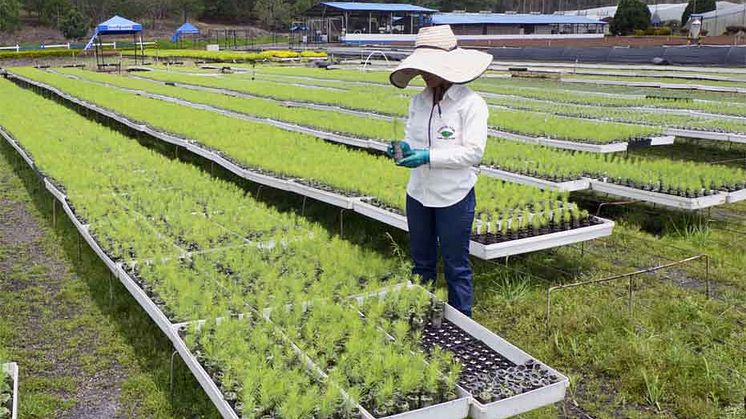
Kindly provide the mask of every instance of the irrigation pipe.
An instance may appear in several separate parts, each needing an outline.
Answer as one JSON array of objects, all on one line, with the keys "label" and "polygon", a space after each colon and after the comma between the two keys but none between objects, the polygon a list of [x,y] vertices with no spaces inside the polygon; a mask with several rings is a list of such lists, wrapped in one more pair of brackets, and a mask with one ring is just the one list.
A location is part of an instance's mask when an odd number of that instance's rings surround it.
[{"label": "irrigation pipe", "polygon": [[699,259],[704,259],[705,267],[705,272],[706,294],[707,299],[711,298],[711,289],[709,272],[710,262],[710,258],[705,254],[701,254],[653,267],[599,279],[555,286],[551,287],[547,290],[546,305],[546,311],[545,326],[548,331],[551,320],[551,297],[553,292],[573,288],[606,283],[626,278],[628,279],[628,308],[630,316],[633,314],[633,281],[635,276],[650,273],[680,265]]}]

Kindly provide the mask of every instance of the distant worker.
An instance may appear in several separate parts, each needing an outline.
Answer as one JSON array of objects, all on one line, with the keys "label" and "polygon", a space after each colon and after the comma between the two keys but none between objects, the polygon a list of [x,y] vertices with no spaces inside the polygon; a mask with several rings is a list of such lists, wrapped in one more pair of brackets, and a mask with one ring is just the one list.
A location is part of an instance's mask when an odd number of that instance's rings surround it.
[{"label": "distant worker", "polygon": [[428,87],[411,100],[404,141],[389,145],[388,155],[396,160],[397,165],[413,169],[407,187],[406,209],[414,274],[420,275],[424,283],[435,282],[439,247],[443,256],[448,290],[448,303],[470,317],[472,312],[472,270],[469,260],[469,245],[476,202],[474,187],[478,178],[472,167],[478,165],[482,159],[487,137],[488,108],[484,100],[463,84],[474,80],[485,72],[492,60],[492,55],[482,52],[457,48],[457,41],[449,25],[422,27],[416,37],[415,50],[390,75],[390,83],[404,89],[414,77],[421,75]]}]

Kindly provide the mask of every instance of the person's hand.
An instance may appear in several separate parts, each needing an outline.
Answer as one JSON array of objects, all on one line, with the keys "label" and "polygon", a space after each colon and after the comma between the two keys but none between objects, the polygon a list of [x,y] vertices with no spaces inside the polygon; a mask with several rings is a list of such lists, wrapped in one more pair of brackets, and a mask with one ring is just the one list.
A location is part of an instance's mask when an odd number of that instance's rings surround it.
[{"label": "person's hand", "polygon": [[410,168],[415,168],[425,164],[429,163],[430,159],[430,155],[429,150],[425,149],[413,149],[408,156],[401,160],[397,162],[397,165]]},{"label": "person's hand", "polygon": [[[412,152],[411,146],[406,142],[401,140],[400,144],[402,151],[402,153],[404,157],[408,157]],[[388,146],[386,151],[386,155],[390,158],[394,158],[394,142],[390,142]]]}]

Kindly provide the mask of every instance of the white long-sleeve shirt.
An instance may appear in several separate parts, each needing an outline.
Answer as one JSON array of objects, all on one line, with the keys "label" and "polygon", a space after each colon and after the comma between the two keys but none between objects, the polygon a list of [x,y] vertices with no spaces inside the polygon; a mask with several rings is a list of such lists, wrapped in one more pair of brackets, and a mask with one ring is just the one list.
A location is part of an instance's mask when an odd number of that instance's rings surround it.
[{"label": "white long-sleeve shirt", "polygon": [[[412,170],[406,193],[426,207],[446,207],[461,201],[476,184],[477,176],[471,168],[481,162],[488,134],[487,123],[489,111],[486,102],[478,95],[464,85],[452,85],[445,93],[439,105],[433,105],[433,91],[429,87],[413,98],[410,105],[405,135],[405,139],[413,149],[430,149],[430,163]],[[428,139],[428,126],[430,131],[430,139]]]}]

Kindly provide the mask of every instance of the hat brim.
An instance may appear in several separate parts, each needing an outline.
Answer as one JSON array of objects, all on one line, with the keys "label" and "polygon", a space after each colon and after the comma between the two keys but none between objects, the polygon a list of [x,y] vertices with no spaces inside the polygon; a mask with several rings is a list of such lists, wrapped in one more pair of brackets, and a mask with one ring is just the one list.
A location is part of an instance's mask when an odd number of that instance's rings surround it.
[{"label": "hat brim", "polygon": [[395,87],[405,88],[411,80],[422,72],[427,72],[455,84],[463,84],[472,81],[480,76],[487,70],[493,59],[491,54],[469,49],[457,48],[451,51],[445,51],[434,49],[417,49],[397,66],[390,75],[389,80]]}]

